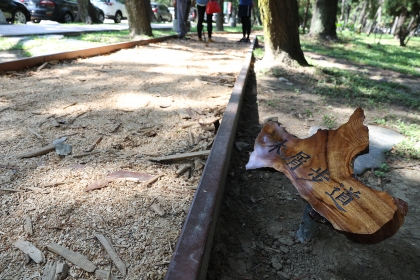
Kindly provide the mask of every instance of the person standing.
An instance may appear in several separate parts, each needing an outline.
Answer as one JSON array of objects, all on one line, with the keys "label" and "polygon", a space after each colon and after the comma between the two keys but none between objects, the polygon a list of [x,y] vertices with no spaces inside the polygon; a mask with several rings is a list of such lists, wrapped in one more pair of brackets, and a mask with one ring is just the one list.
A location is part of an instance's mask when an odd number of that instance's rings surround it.
[{"label": "person standing", "polygon": [[238,41],[239,42],[250,43],[250,39],[249,38],[251,31],[251,12],[253,5],[253,0],[240,0],[239,4],[238,15],[241,19],[242,27],[243,38]]},{"label": "person standing", "polygon": [[187,12],[188,4],[188,0],[174,0],[173,3],[174,7],[176,7],[177,17],[178,22],[177,27],[178,38],[182,40],[188,40],[189,38],[184,36],[187,34],[187,27],[186,23],[188,15],[188,10]]},{"label": "person standing", "polygon": [[[198,41],[203,41],[202,36],[203,27],[204,15],[206,11],[206,6],[209,0],[196,0],[197,8],[198,19],[197,24]],[[207,24],[208,42],[215,42],[211,39],[212,33],[212,20],[213,14],[206,14],[207,22]]]}]

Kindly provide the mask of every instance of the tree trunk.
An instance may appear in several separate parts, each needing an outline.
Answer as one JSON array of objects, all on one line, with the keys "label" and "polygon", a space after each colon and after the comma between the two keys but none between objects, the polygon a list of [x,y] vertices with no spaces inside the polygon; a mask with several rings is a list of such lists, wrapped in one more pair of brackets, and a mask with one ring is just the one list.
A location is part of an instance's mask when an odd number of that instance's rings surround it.
[{"label": "tree trunk", "polygon": [[221,31],[225,30],[224,29],[224,25],[223,27],[224,22],[224,18],[223,3],[224,2],[223,0],[219,0],[219,4],[221,8],[222,11],[221,12],[217,14],[216,21],[216,30]]},{"label": "tree trunk", "polygon": [[315,37],[320,39],[335,40],[337,39],[336,28],[336,20],[338,0],[317,0],[315,6],[313,13],[310,30],[310,36]]},{"label": "tree trunk", "polygon": [[289,63],[293,60],[297,61],[302,66],[309,66],[302,51],[299,38],[299,31],[298,8],[296,0],[286,0],[280,1],[264,0],[260,0],[260,10],[264,29],[265,51],[264,59],[269,61],[278,59],[283,62]]},{"label": "tree trunk", "polygon": [[[406,31],[404,27],[404,22],[406,21],[408,14],[407,8],[403,7],[400,12],[400,14],[398,20],[396,24],[395,33],[393,34],[395,39],[400,39],[400,44],[404,41],[405,37],[404,35],[406,32]],[[401,40],[402,38],[402,42]]]},{"label": "tree trunk", "polygon": [[[307,0],[304,14],[303,25],[303,34],[305,34],[305,31],[307,23],[307,19],[309,8],[310,0]],[[344,1],[346,0],[342,0]]]},{"label": "tree trunk", "polygon": [[342,0],[341,10],[340,21],[343,21],[344,19],[344,17],[346,5],[347,0]]},{"label": "tree trunk", "polygon": [[362,5],[362,9],[357,19],[357,22],[355,24],[356,31],[359,33],[361,32],[363,25],[364,18],[366,13],[367,6],[367,2],[365,0]]},{"label": "tree trunk", "polygon": [[131,37],[139,36],[140,35],[153,36],[152,31],[151,24],[152,11],[150,1],[146,0],[126,0],[127,11],[128,15],[129,28]]},{"label": "tree trunk", "polygon": [[395,34],[396,27],[398,22],[398,18],[400,17],[396,16],[394,19],[393,25],[391,29],[390,34]]},{"label": "tree trunk", "polygon": [[344,10],[345,15],[344,13],[344,23],[343,27],[345,28],[347,26],[350,14],[351,7],[350,6],[347,2]]},{"label": "tree trunk", "polygon": [[100,23],[94,7],[92,3],[88,0],[77,0],[78,8],[78,14],[75,20],[73,21],[78,22],[82,22],[88,24],[96,23]]},{"label": "tree trunk", "polygon": [[372,30],[377,24],[377,22],[381,22],[378,19],[380,18],[381,8],[381,7],[380,5],[375,15],[371,25],[369,27],[367,31],[367,35],[369,36]]}]

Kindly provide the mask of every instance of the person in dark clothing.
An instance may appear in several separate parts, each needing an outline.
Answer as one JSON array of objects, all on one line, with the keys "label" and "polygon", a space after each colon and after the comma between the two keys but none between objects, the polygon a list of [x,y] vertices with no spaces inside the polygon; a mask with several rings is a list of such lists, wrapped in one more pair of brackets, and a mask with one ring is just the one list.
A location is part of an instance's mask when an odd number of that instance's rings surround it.
[{"label": "person in dark clothing", "polygon": [[249,37],[251,32],[251,12],[253,5],[253,0],[240,0],[239,4],[238,15],[241,19],[242,24],[242,28],[243,38],[238,41],[239,42],[249,43],[250,41]]},{"label": "person in dark clothing", "polygon": [[[203,41],[202,36],[202,35],[204,16],[206,12],[206,6],[208,2],[208,0],[196,0],[197,6],[197,12],[198,18],[197,25],[198,41]],[[212,20],[213,14],[206,14],[207,18],[207,24],[208,42],[215,42],[211,39],[212,33]]]}]

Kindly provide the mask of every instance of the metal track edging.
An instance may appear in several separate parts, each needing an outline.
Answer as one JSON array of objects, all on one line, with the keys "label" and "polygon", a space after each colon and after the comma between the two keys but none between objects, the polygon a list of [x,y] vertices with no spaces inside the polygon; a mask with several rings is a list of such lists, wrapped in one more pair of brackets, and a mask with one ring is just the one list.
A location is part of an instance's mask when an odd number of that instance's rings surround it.
[{"label": "metal track edging", "polygon": [[254,39],[245,57],[243,66],[236,81],[228,104],[223,115],[223,119],[218,131],[204,170],[176,246],[164,280],[188,280],[205,279],[216,225],[223,195],[225,181],[229,165],[231,152],[239,118],[239,115],[254,49],[258,39]]},{"label": "metal track edging", "polygon": [[117,51],[122,49],[126,49],[134,47],[139,45],[143,45],[160,42],[173,38],[177,38],[176,34],[162,37],[145,40],[141,40],[119,43],[104,46],[85,49],[81,50],[58,53],[32,57],[11,61],[0,63],[0,71],[16,71],[23,70],[40,65],[46,62],[57,60],[61,60],[76,59],[81,57],[83,58],[101,55]]}]

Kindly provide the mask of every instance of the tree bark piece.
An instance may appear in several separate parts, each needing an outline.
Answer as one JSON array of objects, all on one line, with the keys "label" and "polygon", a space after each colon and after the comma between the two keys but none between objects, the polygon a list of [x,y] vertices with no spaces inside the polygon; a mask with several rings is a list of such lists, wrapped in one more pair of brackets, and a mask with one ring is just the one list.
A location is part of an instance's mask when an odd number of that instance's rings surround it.
[{"label": "tree bark piece", "polygon": [[21,240],[19,240],[14,243],[14,246],[23,251],[24,253],[29,255],[29,257],[37,263],[41,263],[45,261],[45,257],[43,253],[31,243],[27,241]]},{"label": "tree bark piece", "polygon": [[251,169],[265,167],[272,167],[284,173],[291,181],[297,189],[302,198],[309,202],[318,213],[330,222],[335,229],[354,242],[370,244],[377,243],[394,235],[402,225],[408,208],[405,202],[386,193],[374,190],[364,185],[354,177],[354,173],[351,163],[357,155],[366,152],[369,144],[368,129],[363,123],[365,113],[359,107],[353,114],[348,122],[335,130],[320,130],[314,135],[305,139],[300,139],[293,136],[277,123],[270,122],[265,125],[256,140],[254,149],[246,168]]},{"label": "tree bark piece", "polygon": [[94,234],[94,235],[99,241],[103,246],[116,266],[123,276],[125,277],[126,273],[126,266],[119,256],[118,256],[110,242],[109,239],[101,234]]},{"label": "tree bark piece", "polygon": [[89,260],[83,255],[68,249],[59,245],[59,244],[53,242],[46,246],[48,250],[61,256],[70,262],[78,266],[82,269],[88,272],[94,272],[96,268],[96,266]]}]

